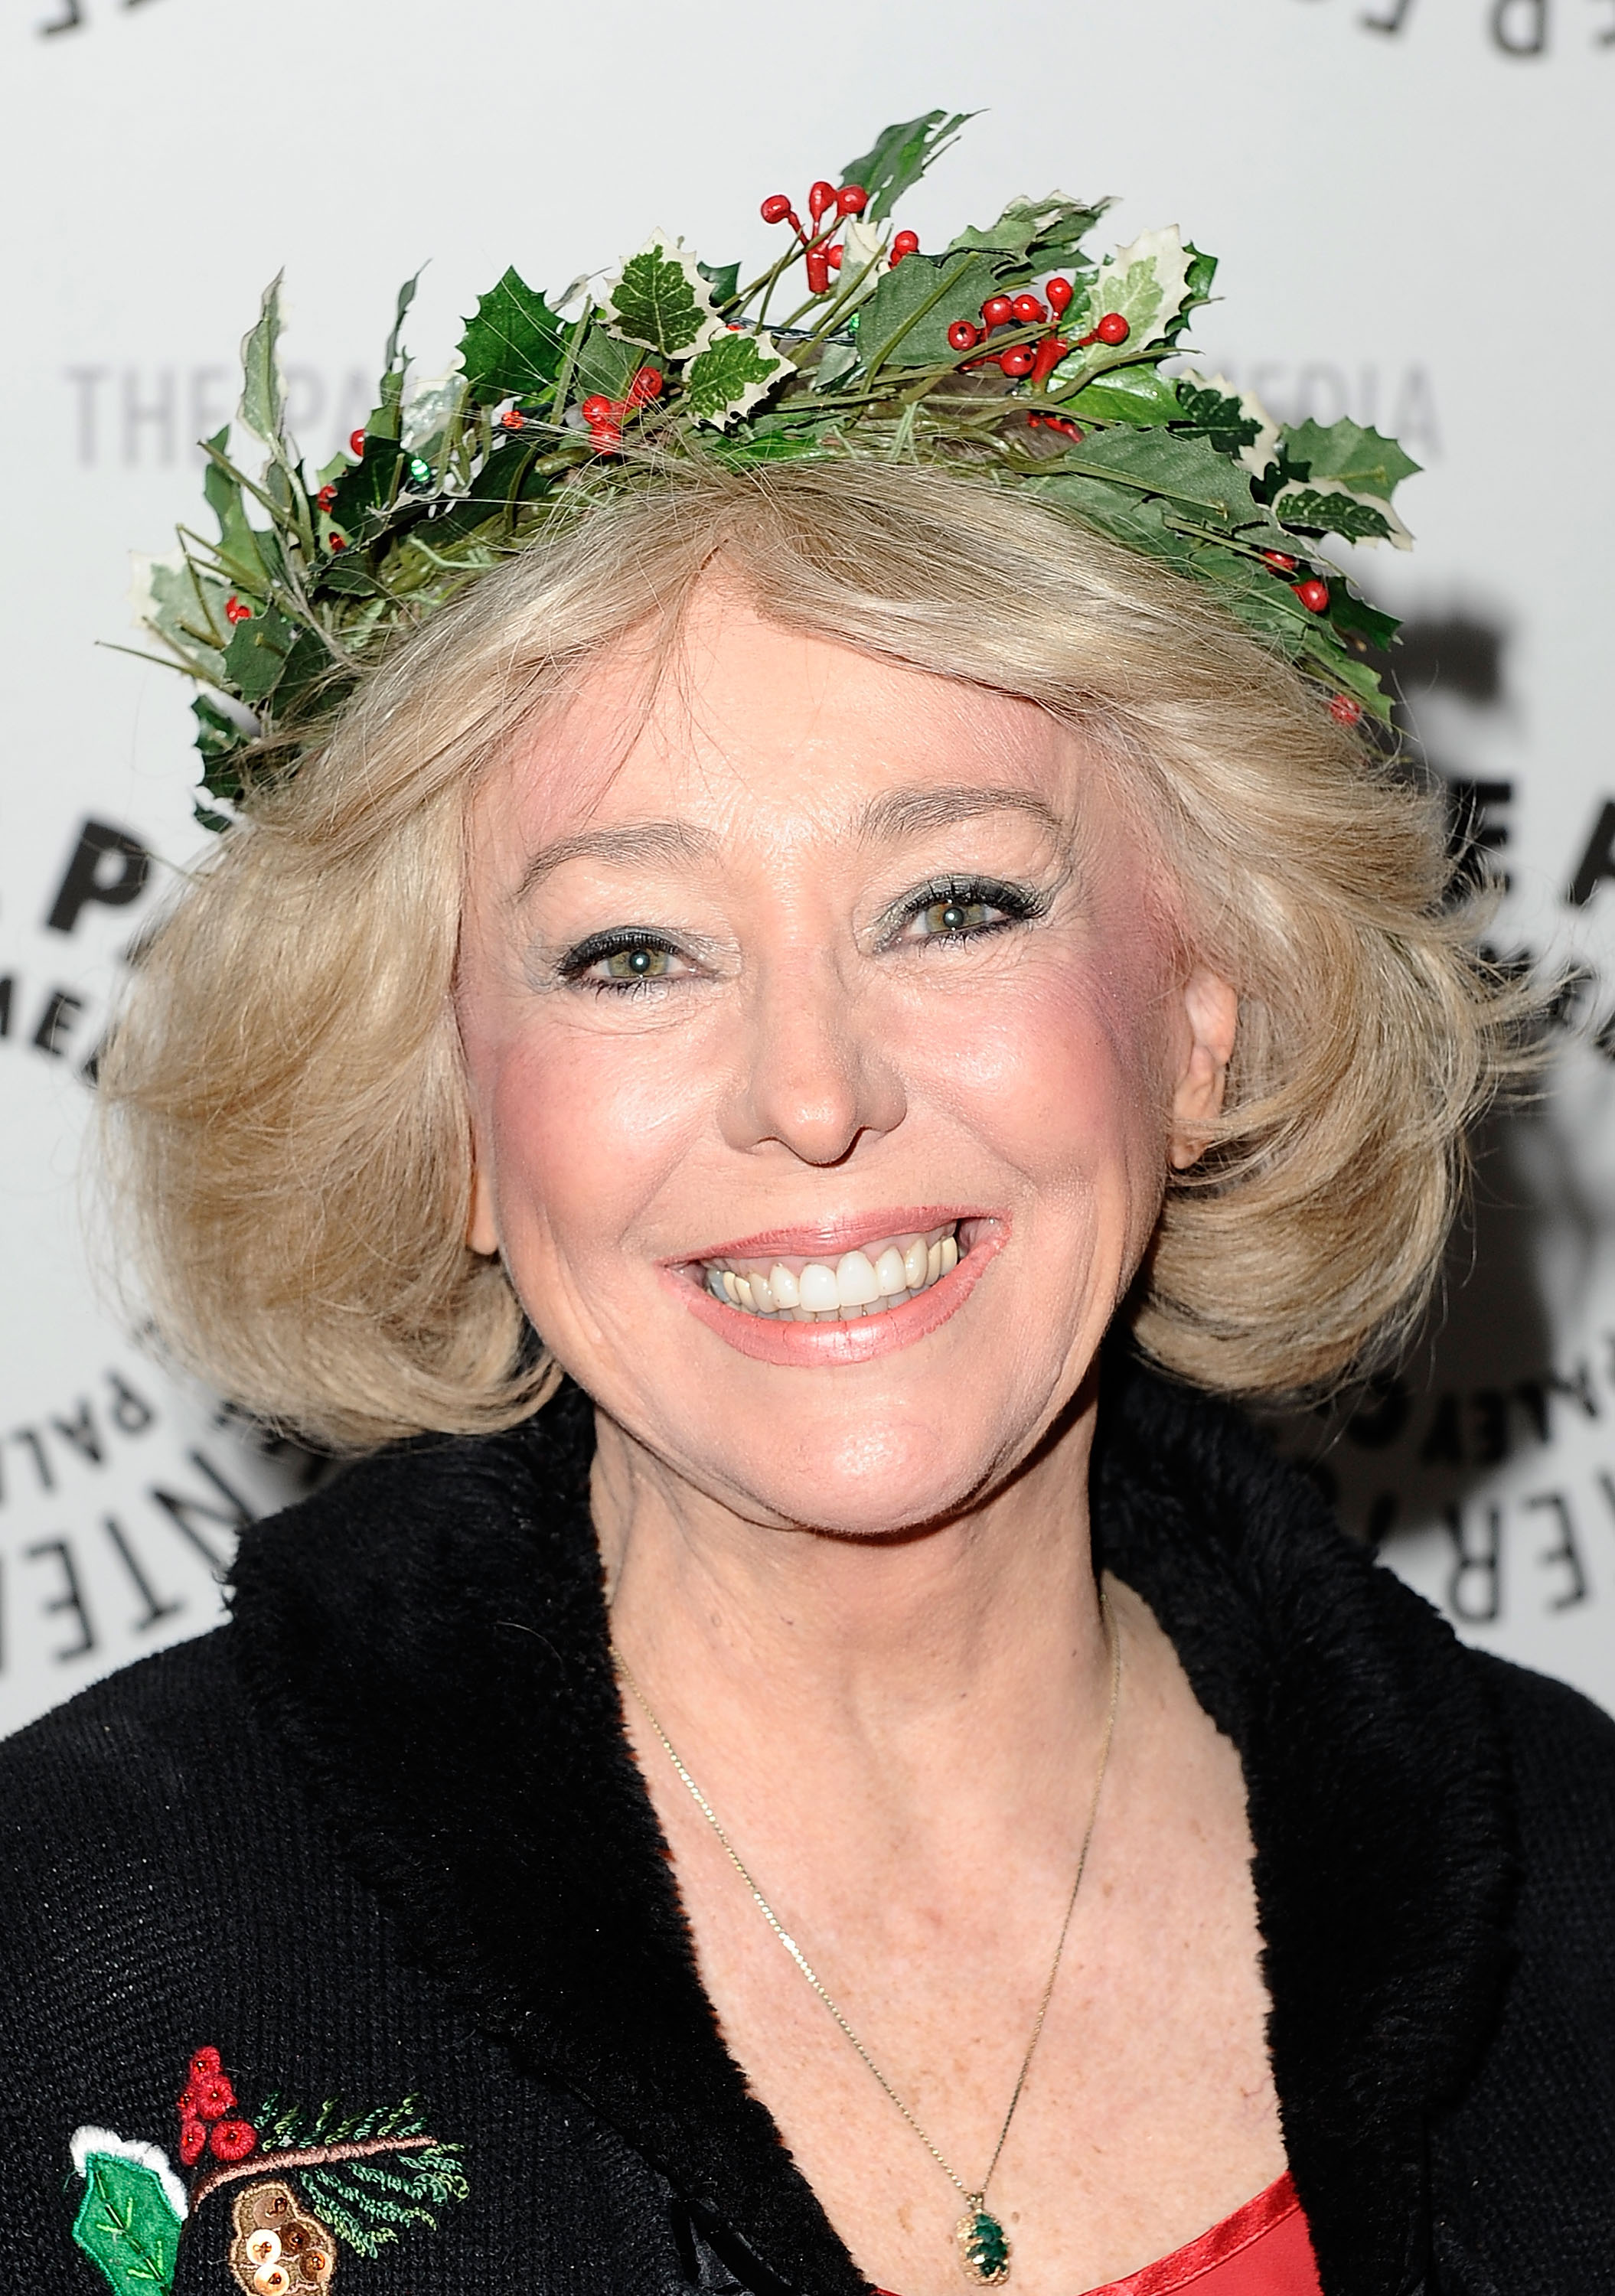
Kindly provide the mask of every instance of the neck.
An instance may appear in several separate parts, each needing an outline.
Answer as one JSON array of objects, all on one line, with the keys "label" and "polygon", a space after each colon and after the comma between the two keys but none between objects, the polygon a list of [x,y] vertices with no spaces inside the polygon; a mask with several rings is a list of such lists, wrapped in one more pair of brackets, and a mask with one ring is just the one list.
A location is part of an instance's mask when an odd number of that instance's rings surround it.
[{"label": "neck", "polygon": [[986,1795],[1025,1796],[1045,1765],[1026,1759],[1029,1746],[1047,1753],[1051,1775],[1066,1775],[1070,1752],[1090,1738],[1108,1697],[1108,1661],[1088,1541],[1087,1478],[1094,1405],[1086,1395],[1016,1475],[977,1505],[939,1524],[884,1538],[856,1538],[752,1524],[668,1474],[610,1420],[601,1420],[592,1500],[611,1595],[613,1637],[681,1751],[726,1769],[755,1747],[757,1767],[798,1763],[803,1748],[825,1790],[862,1792],[862,1781],[878,1780],[881,1800],[910,1801],[944,1777]]}]

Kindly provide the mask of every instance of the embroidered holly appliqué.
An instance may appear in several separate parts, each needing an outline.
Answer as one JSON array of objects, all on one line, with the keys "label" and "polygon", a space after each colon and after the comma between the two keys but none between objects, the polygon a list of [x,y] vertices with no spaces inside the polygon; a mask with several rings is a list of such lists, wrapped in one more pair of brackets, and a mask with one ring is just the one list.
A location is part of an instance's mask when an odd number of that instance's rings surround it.
[{"label": "embroidered holly appliqu\u00e9", "polygon": [[193,2052],[176,2104],[178,2162],[192,2175],[187,2187],[160,2147],[90,2125],[77,2130],[70,2143],[73,2165],[85,2185],[73,2226],[74,2242],[96,2264],[116,2296],[165,2296],[172,2289],[182,2229],[215,2194],[229,2188],[234,2227],[228,2259],[232,2277],[247,2296],[309,2296],[331,2284],[343,2245],[366,2259],[413,2229],[436,2230],[439,2208],[467,2196],[459,2145],[434,2135],[418,2098],[356,2113],[334,2098],[307,2108],[275,2091],[244,2111],[217,2049],[209,2046]]}]

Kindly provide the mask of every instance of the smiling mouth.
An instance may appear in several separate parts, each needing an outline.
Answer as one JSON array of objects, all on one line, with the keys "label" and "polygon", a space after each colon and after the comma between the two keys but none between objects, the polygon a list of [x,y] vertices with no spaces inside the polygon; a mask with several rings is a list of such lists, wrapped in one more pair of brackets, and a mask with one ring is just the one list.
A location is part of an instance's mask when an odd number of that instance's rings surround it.
[{"label": "smiling mouth", "polygon": [[772,1322],[833,1323],[877,1318],[920,1296],[954,1271],[969,1242],[957,1218],[930,1228],[878,1239],[832,1259],[794,1255],[727,1256],[692,1262],[692,1271],[713,1299],[747,1316]]}]

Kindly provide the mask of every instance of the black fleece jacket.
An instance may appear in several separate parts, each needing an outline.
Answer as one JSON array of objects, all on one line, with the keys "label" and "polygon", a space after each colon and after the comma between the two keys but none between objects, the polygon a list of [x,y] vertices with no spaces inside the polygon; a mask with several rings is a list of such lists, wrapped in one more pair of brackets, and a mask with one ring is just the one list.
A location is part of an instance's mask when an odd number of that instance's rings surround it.
[{"label": "black fleece jacket", "polygon": [[[690,2288],[858,2296],[865,2284],[723,2043],[700,1982],[665,1847],[624,1734],[587,1505],[588,1406],[570,1391],[532,1423],[497,1439],[417,1444],[361,1464],[242,1541],[231,1625],[113,1677],[0,1747],[0,2256],[28,2296],[205,2296],[342,2283],[343,2296],[673,2296]],[[1316,1495],[1234,1413],[1115,1365],[1103,1401],[1092,1510],[1099,1555],[1152,1606],[1204,1706],[1243,1757],[1283,2133],[1329,2296],[1567,2296],[1615,2289],[1615,1724],[1565,1688],[1461,1648],[1426,1605],[1338,1534]]]}]

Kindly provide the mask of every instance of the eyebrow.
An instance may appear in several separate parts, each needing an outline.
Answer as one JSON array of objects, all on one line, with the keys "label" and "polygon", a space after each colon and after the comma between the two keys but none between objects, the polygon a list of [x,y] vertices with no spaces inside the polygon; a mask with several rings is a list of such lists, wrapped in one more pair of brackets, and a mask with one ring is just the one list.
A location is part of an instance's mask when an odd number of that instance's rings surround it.
[{"label": "eyebrow", "polygon": [[866,841],[890,841],[907,835],[948,827],[996,812],[1012,811],[1026,815],[1058,836],[1066,836],[1070,827],[1046,803],[1029,791],[1003,786],[959,784],[939,787],[921,786],[888,791],[872,800],[865,808],[858,824],[858,835]]},{"label": "eyebrow", "polygon": [[512,898],[519,906],[545,877],[562,865],[577,859],[594,859],[611,865],[630,866],[648,862],[670,859],[694,860],[709,855],[718,843],[716,835],[709,830],[686,823],[670,820],[647,822],[574,834],[540,849],[529,857]]},{"label": "eyebrow", "polygon": [[[1000,811],[1021,812],[1057,835],[1065,835],[1068,825],[1045,802],[1029,792],[1001,786],[957,784],[935,787],[922,785],[884,792],[864,807],[855,831],[863,842],[883,842],[954,825]],[[512,898],[518,906],[545,878],[569,862],[587,858],[626,867],[669,859],[693,861],[709,857],[719,843],[714,832],[688,823],[667,819],[578,833],[554,841],[530,856]]]}]

